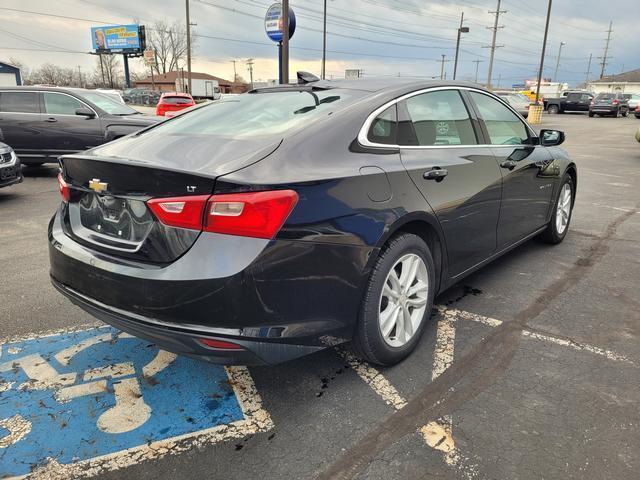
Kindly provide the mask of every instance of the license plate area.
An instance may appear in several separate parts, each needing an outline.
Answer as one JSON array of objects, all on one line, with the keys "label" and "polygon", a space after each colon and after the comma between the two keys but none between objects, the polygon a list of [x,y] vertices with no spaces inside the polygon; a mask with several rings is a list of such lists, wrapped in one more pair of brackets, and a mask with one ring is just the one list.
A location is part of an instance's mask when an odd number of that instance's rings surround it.
[{"label": "license plate area", "polygon": [[154,224],[154,219],[150,213],[144,201],[123,197],[118,197],[87,192],[83,192],[76,201],[69,204],[69,212],[71,228],[74,234],[85,240],[115,249],[133,252],[138,251]]}]

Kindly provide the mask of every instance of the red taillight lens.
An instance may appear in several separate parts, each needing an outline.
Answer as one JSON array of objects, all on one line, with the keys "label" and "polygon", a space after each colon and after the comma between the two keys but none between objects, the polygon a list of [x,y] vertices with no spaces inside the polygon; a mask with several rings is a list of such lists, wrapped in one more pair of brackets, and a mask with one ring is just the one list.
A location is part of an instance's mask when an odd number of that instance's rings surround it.
[{"label": "red taillight lens", "polygon": [[244,348],[237,344],[221,340],[211,339],[201,338],[203,339],[199,339],[200,343],[208,347],[213,348],[225,350],[240,350]]},{"label": "red taillight lens", "polygon": [[620,100],[614,99],[612,103],[615,105],[616,105],[620,102],[618,101]]},{"label": "red taillight lens", "polygon": [[204,226],[205,231],[241,236],[271,239],[280,229],[298,201],[298,196],[296,192],[291,190],[274,191],[213,195],[208,202]]},{"label": "red taillight lens", "polygon": [[69,202],[70,196],[70,190],[68,185],[64,180],[62,175],[62,171],[58,174],[58,178],[59,190],[61,195],[64,202]]},{"label": "red taillight lens", "polygon": [[147,204],[152,211],[161,223],[170,226],[189,229],[202,230],[203,217],[205,207],[210,196],[208,195],[200,195],[198,196],[193,196],[169,198],[161,198],[148,200]]}]

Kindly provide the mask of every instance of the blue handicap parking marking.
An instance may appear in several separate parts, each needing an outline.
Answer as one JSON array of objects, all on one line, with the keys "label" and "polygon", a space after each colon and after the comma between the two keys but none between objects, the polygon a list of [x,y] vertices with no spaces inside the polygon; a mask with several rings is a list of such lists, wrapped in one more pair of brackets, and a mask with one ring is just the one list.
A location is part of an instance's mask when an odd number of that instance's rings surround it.
[{"label": "blue handicap parking marking", "polygon": [[159,441],[210,430],[245,420],[243,406],[230,381],[228,372],[224,367],[201,362],[160,350],[155,346],[109,327],[102,327],[0,344],[0,478],[24,475],[46,464],[52,459],[59,464],[66,465],[120,452]]}]

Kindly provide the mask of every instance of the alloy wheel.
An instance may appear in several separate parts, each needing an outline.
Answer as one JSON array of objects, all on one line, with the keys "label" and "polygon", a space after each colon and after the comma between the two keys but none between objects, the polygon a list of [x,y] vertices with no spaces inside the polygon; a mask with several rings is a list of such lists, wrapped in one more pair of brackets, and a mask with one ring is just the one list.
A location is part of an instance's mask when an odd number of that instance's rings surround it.
[{"label": "alloy wheel", "polygon": [[558,234],[562,235],[565,231],[568,225],[571,211],[571,197],[572,199],[571,186],[569,183],[565,183],[563,186],[559,196],[556,212],[556,229]]},{"label": "alloy wheel", "polygon": [[384,341],[392,347],[402,347],[408,342],[418,330],[423,319],[427,303],[429,288],[429,277],[426,265],[422,258],[415,254],[408,254],[401,257],[394,265],[388,274],[384,284],[379,303],[379,325]]}]

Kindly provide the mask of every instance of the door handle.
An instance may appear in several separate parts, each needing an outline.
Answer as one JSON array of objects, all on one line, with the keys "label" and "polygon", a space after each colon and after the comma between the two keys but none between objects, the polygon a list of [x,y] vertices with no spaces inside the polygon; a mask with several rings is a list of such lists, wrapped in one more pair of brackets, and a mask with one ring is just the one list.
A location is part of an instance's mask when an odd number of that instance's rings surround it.
[{"label": "door handle", "polygon": [[53,117],[50,117],[45,120],[45,121],[50,123],[54,123],[57,122],[57,119]]},{"label": "door handle", "polygon": [[442,181],[448,174],[448,170],[437,167],[434,167],[433,169],[423,173],[423,178],[427,180],[435,180],[438,182]]},{"label": "door handle", "polygon": [[509,169],[510,170],[514,169],[517,165],[517,162],[513,160],[506,160],[500,163],[500,167]]}]

